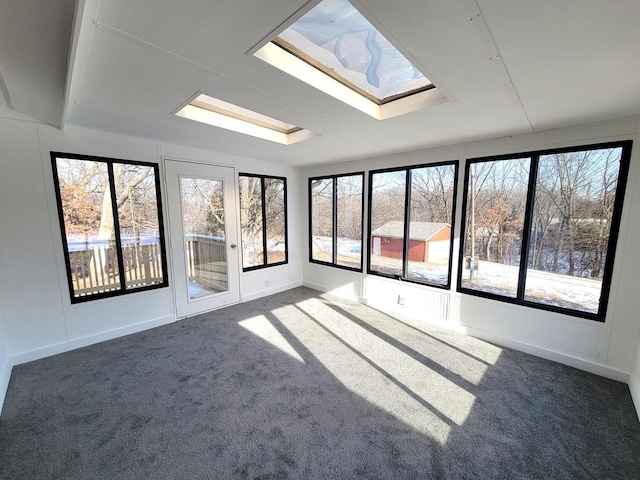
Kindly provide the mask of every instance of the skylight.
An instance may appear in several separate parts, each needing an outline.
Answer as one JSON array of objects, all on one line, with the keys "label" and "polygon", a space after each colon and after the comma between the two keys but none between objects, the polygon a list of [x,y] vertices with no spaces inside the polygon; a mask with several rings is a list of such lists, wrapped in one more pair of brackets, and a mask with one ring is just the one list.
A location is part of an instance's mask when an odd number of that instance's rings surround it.
[{"label": "skylight", "polygon": [[178,111],[174,115],[184,118],[268,140],[283,144],[292,144],[316,136],[313,132],[281,121],[207,95],[199,93]]},{"label": "skylight", "polygon": [[363,91],[369,98],[374,99],[381,104],[393,97],[431,86],[431,82],[366,19],[347,0],[324,0],[275,38],[273,42],[319,68],[348,86]]},{"label": "skylight", "polygon": [[[393,45],[359,12],[346,0],[323,0],[253,54],[303,81],[378,119],[388,118],[446,100],[412,62],[408,59]],[[403,106],[386,107],[396,101],[410,98]]]}]

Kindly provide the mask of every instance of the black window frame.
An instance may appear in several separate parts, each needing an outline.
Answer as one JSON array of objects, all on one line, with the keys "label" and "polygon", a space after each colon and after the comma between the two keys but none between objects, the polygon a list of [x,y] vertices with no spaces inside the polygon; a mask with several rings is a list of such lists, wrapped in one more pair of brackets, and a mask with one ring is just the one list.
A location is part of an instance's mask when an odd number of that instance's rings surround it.
[{"label": "black window frame", "polygon": [[[358,172],[310,177],[308,181],[309,241],[309,253],[308,258],[310,263],[318,264],[351,271],[362,272],[364,265],[364,238],[362,238],[365,232],[364,225],[364,217],[365,179],[365,171],[358,171]],[[360,227],[361,233],[361,243],[360,266],[356,268],[338,264],[337,257],[338,224],[337,219],[338,213],[337,182],[338,178],[356,176],[361,176],[362,180],[361,209]],[[333,180],[332,193],[332,262],[328,262],[319,260],[313,258],[313,226],[312,217],[313,213],[312,196],[312,183],[319,180]]]},{"label": "black window frame", "polygon": [[[456,291],[462,293],[474,296],[522,306],[600,322],[605,322],[608,305],[617,245],[633,144],[632,140],[619,141],[559,148],[514,153],[510,154],[466,159],[463,195],[459,260]],[[546,155],[607,149],[622,148],[610,234],[606,254],[598,312],[593,313],[542,303],[529,301],[524,298],[526,277],[528,268],[530,242],[539,158]],[[464,266],[467,212],[470,166],[474,163],[516,159],[531,158],[527,190],[525,215],[524,219],[516,298],[493,293],[466,288],[461,285]]]},{"label": "black window frame", "polygon": [[[62,239],[69,293],[71,304],[85,303],[90,301],[126,295],[168,287],[169,286],[164,222],[161,192],[161,184],[159,167],[157,163],[69,153],[51,151],[50,155],[52,167],[57,210]],[[74,297],[74,292],[71,263],[67,238],[57,165],[58,158],[106,163],[107,167],[114,225],[115,246],[119,269],[120,289],[112,291]],[[153,168],[158,214],[158,223],[161,260],[161,266],[164,280],[162,282],[127,290],[121,239],[120,225],[116,203],[116,187],[114,181],[113,163],[150,167]]]},{"label": "black window frame", "polygon": [[[247,272],[272,267],[288,264],[288,211],[287,188],[287,178],[279,176],[248,173],[242,172],[238,174],[238,182],[240,182],[240,177],[248,177],[261,179],[260,180],[262,227],[263,265],[256,265],[248,267],[244,267],[244,261],[242,271]],[[283,261],[275,263],[268,263],[267,236],[266,203],[265,200],[265,179],[271,179],[283,181],[284,188],[283,192],[284,208],[285,257]],[[242,225],[242,219],[240,219],[241,243],[242,247],[244,244],[242,234],[243,230]],[[239,196],[240,209],[242,209],[241,200]],[[244,252],[242,252],[242,262],[244,257]]]},{"label": "black window frame", "polygon": [[[455,234],[455,224],[457,204],[459,171],[459,160],[450,160],[423,164],[372,170],[369,171],[368,182],[368,207],[367,230],[367,274],[398,280],[403,282],[410,283],[447,290],[451,289],[452,281],[452,270]],[[452,221],[450,225],[451,230],[448,267],[448,278],[446,284],[441,284],[418,280],[407,276],[409,248],[408,250],[411,206],[411,170],[433,167],[447,166],[454,165],[453,193],[451,217]],[[373,175],[379,173],[401,172],[406,171],[404,203],[404,229],[402,263],[402,275],[392,274],[371,270],[372,232],[372,224]]]}]

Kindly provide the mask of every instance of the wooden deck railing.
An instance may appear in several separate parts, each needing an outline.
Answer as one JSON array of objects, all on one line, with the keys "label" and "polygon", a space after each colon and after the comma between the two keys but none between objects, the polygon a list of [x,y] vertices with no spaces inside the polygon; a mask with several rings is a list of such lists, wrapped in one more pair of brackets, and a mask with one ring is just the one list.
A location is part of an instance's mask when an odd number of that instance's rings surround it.
[{"label": "wooden deck railing", "polygon": [[[121,288],[117,265],[116,248],[108,241],[92,241],[90,242],[75,242],[69,243],[69,257],[72,274],[72,284],[75,297],[116,290]],[[122,246],[126,288],[131,289],[162,282],[164,278],[163,274],[161,256],[161,248],[159,242],[149,242],[141,243],[139,239],[126,239],[127,243]]]},{"label": "wooden deck railing", "polygon": [[[106,241],[72,242],[68,244],[74,296],[82,296],[121,289],[117,265],[116,249],[110,242]],[[225,242],[223,238],[199,235],[186,235],[185,242],[188,276],[189,281],[215,292],[228,290],[227,267]],[[126,287],[129,289],[162,282],[164,273],[162,269],[160,242],[152,242],[147,238],[143,244],[137,239],[128,239],[122,247]]]},{"label": "wooden deck railing", "polygon": [[227,269],[226,246],[224,239],[220,237],[207,236],[201,235],[185,235],[187,266],[189,281],[202,286],[209,290],[216,291],[226,291],[228,287],[227,276]]}]

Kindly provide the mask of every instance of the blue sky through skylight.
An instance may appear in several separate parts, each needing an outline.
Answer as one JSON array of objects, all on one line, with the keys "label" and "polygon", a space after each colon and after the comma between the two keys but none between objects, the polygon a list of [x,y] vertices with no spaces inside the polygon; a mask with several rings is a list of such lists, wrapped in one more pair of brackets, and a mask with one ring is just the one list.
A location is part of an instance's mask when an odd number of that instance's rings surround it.
[{"label": "blue sky through skylight", "polygon": [[346,0],[324,0],[279,35],[275,42],[283,41],[292,46],[302,54],[304,60],[310,63],[324,66],[331,74],[356,87],[379,101],[429,86],[431,82],[367,20]]}]

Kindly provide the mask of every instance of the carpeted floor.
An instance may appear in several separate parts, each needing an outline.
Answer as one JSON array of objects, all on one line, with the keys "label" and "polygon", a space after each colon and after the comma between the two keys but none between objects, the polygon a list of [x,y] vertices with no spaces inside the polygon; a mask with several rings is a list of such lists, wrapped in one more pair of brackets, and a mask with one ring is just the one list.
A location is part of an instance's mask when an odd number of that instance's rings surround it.
[{"label": "carpeted floor", "polygon": [[452,332],[301,288],[188,319],[177,323],[16,367],[13,373],[0,423],[0,479],[349,479],[465,479],[640,479],[640,426],[626,385]]}]

